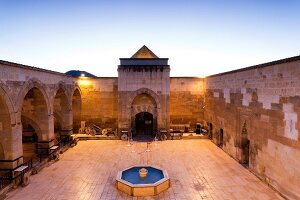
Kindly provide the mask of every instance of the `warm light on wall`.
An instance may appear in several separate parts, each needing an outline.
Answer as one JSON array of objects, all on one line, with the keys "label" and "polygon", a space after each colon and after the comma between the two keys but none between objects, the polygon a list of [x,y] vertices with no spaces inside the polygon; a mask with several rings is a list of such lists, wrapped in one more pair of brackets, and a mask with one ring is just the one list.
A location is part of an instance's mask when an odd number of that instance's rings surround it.
[{"label": "warm light on wall", "polygon": [[79,77],[79,82],[78,82],[80,86],[86,86],[91,85],[91,82],[87,76],[86,78],[84,74],[81,74],[80,79]]}]

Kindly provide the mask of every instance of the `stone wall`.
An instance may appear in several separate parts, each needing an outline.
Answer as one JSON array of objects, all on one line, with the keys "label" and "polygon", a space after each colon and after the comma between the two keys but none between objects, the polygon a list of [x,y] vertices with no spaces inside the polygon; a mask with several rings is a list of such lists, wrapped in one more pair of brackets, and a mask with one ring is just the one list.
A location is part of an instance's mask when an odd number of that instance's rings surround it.
[{"label": "stone wall", "polygon": [[[133,83],[132,87],[137,87],[132,90],[135,92],[128,91],[125,93],[121,91],[118,91],[118,77],[111,78],[85,78],[80,80],[79,83],[82,94],[82,103],[81,120],[86,122],[88,124],[93,123],[103,128],[111,127],[112,128],[117,128],[118,117],[118,113],[120,114],[118,106],[118,94],[122,101],[120,102],[128,102],[124,95],[128,95],[129,100],[131,96],[136,97],[135,91],[139,91],[137,85]],[[204,100],[203,95],[204,79],[189,77],[172,77],[170,80],[170,113],[171,125],[184,124],[189,124],[193,130],[196,122],[203,122],[203,102]],[[163,94],[158,95],[157,102],[165,102],[159,98],[164,99],[165,89],[163,89]],[[141,91],[146,93],[150,83],[141,84],[139,85],[144,85]],[[156,93],[160,94],[159,92],[162,88],[160,87],[152,90]],[[156,82],[154,86],[158,86]],[[124,83],[121,88],[124,88]],[[128,83],[126,87],[129,87]],[[169,89],[165,90],[169,92]],[[164,104],[163,107],[167,107]]]},{"label": "stone wall", "polygon": [[197,122],[202,122],[203,118],[203,114],[204,106],[203,102],[204,100],[203,96],[204,90],[203,85],[204,87],[204,79],[199,78],[187,77],[171,77],[170,80],[170,125],[176,127],[176,125],[189,125],[192,130],[194,129]]},{"label": "stone wall", "polygon": [[118,81],[117,77],[105,77],[103,78],[80,78],[79,83],[82,94],[81,121],[85,121],[87,125],[94,124],[102,128],[110,128],[117,129],[118,107],[118,89],[117,85]]},{"label": "stone wall", "polygon": [[208,127],[212,126],[213,141],[234,158],[242,163],[246,164],[249,159],[249,169],[261,178],[267,182],[288,198],[295,199],[300,199],[300,136],[299,131],[300,125],[299,121],[300,113],[300,63],[299,58],[292,58],[234,71],[212,76],[206,78],[206,103],[204,119]]}]

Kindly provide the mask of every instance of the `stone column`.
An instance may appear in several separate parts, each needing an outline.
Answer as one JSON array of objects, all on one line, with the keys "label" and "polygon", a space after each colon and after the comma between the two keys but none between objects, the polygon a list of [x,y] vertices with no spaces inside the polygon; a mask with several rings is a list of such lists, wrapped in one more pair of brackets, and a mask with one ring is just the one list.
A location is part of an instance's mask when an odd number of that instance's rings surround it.
[{"label": "stone column", "polygon": [[49,152],[49,148],[54,145],[54,118],[53,114],[48,115],[50,116],[40,116],[39,123],[41,131],[41,136],[39,139],[37,147],[39,149],[37,149],[38,154],[48,154]]}]

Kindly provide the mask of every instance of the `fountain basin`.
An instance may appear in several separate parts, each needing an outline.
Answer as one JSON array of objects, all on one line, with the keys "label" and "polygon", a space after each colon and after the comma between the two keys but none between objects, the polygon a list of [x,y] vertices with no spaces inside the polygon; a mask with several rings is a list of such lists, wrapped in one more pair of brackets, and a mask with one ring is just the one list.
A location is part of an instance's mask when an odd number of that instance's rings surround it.
[{"label": "fountain basin", "polygon": [[[116,180],[116,187],[127,194],[133,196],[152,196],[157,195],[162,192],[166,190],[170,187],[170,180],[168,175],[166,171],[156,167],[150,166],[133,166],[118,172]],[[145,177],[140,177],[139,171],[144,167],[147,171],[147,176]]]}]

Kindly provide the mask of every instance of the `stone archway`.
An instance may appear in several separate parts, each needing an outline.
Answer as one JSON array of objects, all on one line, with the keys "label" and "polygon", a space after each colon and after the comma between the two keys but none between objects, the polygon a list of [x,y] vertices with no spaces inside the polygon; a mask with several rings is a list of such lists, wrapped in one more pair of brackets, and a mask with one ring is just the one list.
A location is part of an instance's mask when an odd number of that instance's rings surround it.
[{"label": "stone archway", "polygon": [[[119,91],[118,96],[118,102],[119,100],[118,107],[119,111],[118,116],[118,132],[121,137],[121,131],[125,130],[130,132],[135,130],[134,122],[135,120],[135,115],[140,112],[148,112],[152,114],[154,119],[154,131],[167,130],[169,129],[169,110],[168,105],[169,100],[167,95],[158,94],[150,89],[148,88],[141,88],[134,91]],[[146,97],[148,103],[138,102],[141,97]]]},{"label": "stone archway", "polygon": [[16,115],[16,111],[15,111],[13,102],[8,94],[9,89],[5,85],[0,82],[0,147],[1,145],[0,152],[0,160],[6,160],[0,163],[0,168],[13,168],[19,163],[20,159],[14,160],[22,155],[21,128],[18,123]]},{"label": "stone archway", "polygon": [[82,103],[81,98],[81,94],[79,88],[76,88],[73,93],[72,99],[72,103],[73,121],[73,131],[74,133],[78,133],[79,129],[81,125],[81,107]]},{"label": "stone archway", "polygon": [[253,122],[253,112],[250,111],[252,110],[246,109],[242,109],[238,111],[238,113],[239,127],[236,134],[236,145],[237,149],[236,153],[236,157],[240,163],[244,165],[245,167],[249,167],[249,166],[253,160],[252,161],[251,150],[251,138],[250,133],[254,131],[255,130],[251,129]]},{"label": "stone archway", "polygon": [[4,144],[7,143],[11,143],[10,136],[11,138],[11,117],[7,106],[3,96],[1,94],[0,96],[0,148],[0,160],[5,160],[6,156],[5,155],[5,151],[4,146],[10,144]]},{"label": "stone archway", "polygon": [[209,123],[209,139],[212,140],[213,140],[213,124],[211,123]]},{"label": "stone archway", "polygon": [[219,134],[219,138],[218,145],[220,148],[223,148],[224,138],[224,132],[223,128],[220,128]]},{"label": "stone archway", "polygon": [[18,109],[18,118],[21,119],[21,116],[24,115],[30,116],[30,118],[38,120],[36,122],[41,130],[41,134],[39,137],[39,141],[49,141],[54,138],[53,129],[53,114],[51,108],[50,99],[46,86],[42,82],[35,78],[33,78],[26,82],[19,93],[18,99],[16,104]]},{"label": "stone archway", "polygon": [[142,94],[146,94],[152,97],[156,104],[157,110],[158,112],[161,108],[161,106],[158,95],[153,91],[147,88],[141,88],[137,90],[132,93],[129,97],[129,106],[132,105],[133,102],[138,95]]},{"label": "stone archway", "polygon": [[23,139],[24,137],[24,131],[32,131],[36,134],[39,141],[41,141],[41,140],[43,133],[41,129],[39,124],[39,120],[31,115],[27,113],[23,112],[21,117],[23,133]]},{"label": "stone archway", "polygon": [[23,86],[19,94],[16,105],[20,112],[22,111],[22,107],[24,103],[24,100],[29,91],[30,91],[33,89],[37,89],[43,98],[44,102],[46,106],[48,115],[51,115],[50,100],[49,96],[46,91],[48,91],[47,90],[45,86],[42,82],[35,78],[32,78]]},{"label": "stone archway", "polygon": [[[6,140],[4,139],[9,135],[11,131],[10,124],[10,116],[6,105],[5,104],[4,100],[3,102],[3,97],[0,96],[0,142],[0,160],[4,160],[5,159],[4,150],[1,142]],[[1,167],[1,163],[0,165]]]},{"label": "stone archway", "polygon": [[47,96],[44,96],[43,92],[38,88],[34,87],[29,90],[28,91],[24,97],[21,109],[21,115],[30,117],[38,126],[41,131],[39,136],[40,140],[46,140],[50,138],[49,135],[51,131],[49,121],[49,114],[48,109]]},{"label": "stone archway", "polygon": [[49,106],[47,96],[45,96],[45,92],[40,88],[33,86],[32,88],[28,88],[28,90],[24,97],[22,104],[21,111],[21,120],[23,129],[22,134],[23,151],[23,155],[25,160],[31,158],[37,159],[37,153],[46,153],[45,149],[49,146],[52,141],[54,134],[53,132],[52,115],[49,115]]},{"label": "stone archway", "polygon": [[158,113],[157,110],[157,104],[154,98],[150,95],[146,93],[141,93],[136,96],[133,100],[131,104],[131,130],[133,131],[133,135],[141,134],[150,135],[155,135],[157,128]]},{"label": "stone archway", "polygon": [[53,102],[53,108],[54,128],[54,132],[55,138],[57,142],[61,140],[63,136],[69,135],[70,132],[72,132],[72,123],[73,125],[72,119],[72,115],[71,102],[69,98],[68,97],[66,89],[61,85],[60,85],[55,94]]},{"label": "stone archway", "polygon": [[249,141],[248,137],[247,122],[245,121],[242,128],[241,139],[241,161],[243,165],[248,166],[249,166],[250,150],[250,139]]}]

